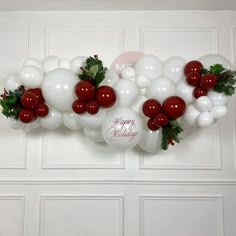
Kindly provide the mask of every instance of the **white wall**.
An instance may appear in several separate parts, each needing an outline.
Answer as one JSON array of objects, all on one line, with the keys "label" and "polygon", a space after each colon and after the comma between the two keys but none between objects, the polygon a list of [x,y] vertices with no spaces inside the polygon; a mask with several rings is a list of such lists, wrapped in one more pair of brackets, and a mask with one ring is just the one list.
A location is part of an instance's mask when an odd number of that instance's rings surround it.
[{"label": "white wall", "polygon": [[[0,118],[0,235],[5,236],[79,236],[159,236],[236,236],[236,179],[235,136],[235,104],[232,98],[227,117],[218,123],[207,129],[194,129],[186,133],[186,138],[166,152],[154,155],[148,155],[136,149],[125,152],[114,151],[107,146],[94,144],[87,140],[81,132],[69,131],[64,128],[54,131],[44,131],[39,129],[27,134],[20,131],[11,130],[5,117]],[[26,12],[0,12],[0,65],[1,77],[16,71],[27,56],[41,59],[47,55],[56,55],[63,58],[71,59],[76,56],[98,54],[108,67],[120,53],[127,51],[141,51],[148,54],[156,54],[162,61],[172,56],[179,56],[189,60],[211,53],[219,53],[236,64],[236,12],[154,12]]]}]

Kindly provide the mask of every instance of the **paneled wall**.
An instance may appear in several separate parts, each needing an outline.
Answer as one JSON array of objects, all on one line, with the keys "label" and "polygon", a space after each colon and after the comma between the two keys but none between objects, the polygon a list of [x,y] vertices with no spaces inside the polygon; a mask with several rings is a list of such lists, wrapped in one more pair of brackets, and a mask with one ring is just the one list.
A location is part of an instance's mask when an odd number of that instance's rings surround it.
[{"label": "paneled wall", "polygon": [[[49,131],[40,128],[27,133],[10,129],[6,118],[0,115],[0,236],[9,236],[147,236],[232,236],[236,235],[236,180],[235,129],[235,102],[232,98],[227,117],[207,129],[194,128],[185,130],[181,144],[171,147],[169,151],[156,154],[146,154],[138,148],[124,152],[116,151],[106,145],[93,143],[86,138],[82,131],[71,131],[62,126],[59,130]],[[2,79],[10,73],[16,73],[27,56],[41,59],[48,55],[56,55],[62,58],[72,59],[77,56],[86,56],[98,54],[108,68],[118,55],[126,51],[139,51],[149,54],[154,54],[163,61],[172,56],[179,56],[189,60],[211,53],[218,53],[229,59],[232,63],[236,64],[236,12],[159,12],[152,11],[148,12],[0,12],[0,70]]]}]

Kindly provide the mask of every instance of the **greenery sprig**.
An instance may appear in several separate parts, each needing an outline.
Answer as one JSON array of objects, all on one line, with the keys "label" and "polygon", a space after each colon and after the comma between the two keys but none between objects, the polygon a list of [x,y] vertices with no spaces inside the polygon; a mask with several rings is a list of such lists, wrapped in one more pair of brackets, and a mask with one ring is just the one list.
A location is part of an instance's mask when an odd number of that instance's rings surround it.
[{"label": "greenery sprig", "polygon": [[169,144],[174,145],[174,142],[179,143],[180,141],[178,136],[183,130],[183,128],[182,128],[177,120],[169,120],[169,121],[166,126],[162,127],[162,134],[161,147],[163,150],[167,150],[169,145]]},{"label": "greenery sprig", "polygon": [[87,80],[89,81],[97,88],[102,81],[104,80],[107,69],[106,67],[103,67],[103,63],[100,59],[99,61],[98,55],[94,55],[94,57],[88,57],[85,62],[85,67],[82,67],[80,68],[82,72],[83,73],[79,74],[79,78],[82,80]]},{"label": "greenery sprig", "polygon": [[22,106],[20,101],[23,94],[25,90],[24,91],[24,86],[21,86],[19,87],[13,91],[11,91],[11,90],[7,92],[5,88],[4,91],[5,92],[1,95],[0,104],[2,107],[2,114],[6,116],[7,118],[12,117],[10,118],[18,119],[19,114],[23,107]]}]

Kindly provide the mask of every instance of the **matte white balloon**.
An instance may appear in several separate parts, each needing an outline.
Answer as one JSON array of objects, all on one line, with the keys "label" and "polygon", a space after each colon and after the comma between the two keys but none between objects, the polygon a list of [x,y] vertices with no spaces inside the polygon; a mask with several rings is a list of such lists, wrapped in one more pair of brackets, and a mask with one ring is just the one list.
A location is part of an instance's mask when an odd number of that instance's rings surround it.
[{"label": "matte white balloon", "polygon": [[145,151],[151,153],[156,153],[161,150],[161,146],[160,148],[161,142],[161,134],[160,130],[156,131],[151,131],[147,129],[146,128],[143,132],[142,138],[141,139],[139,143],[139,146]]},{"label": "matte white balloon", "polygon": [[31,65],[25,65],[27,66],[23,66],[19,73],[19,79],[20,83],[26,87],[31,88],[35,88],[40,86],[43,79],[43,73],[38,67]]},{"label": "matte white balloon", "polygon": [[113,88],[114,88],[115,91],[117,96],[117,104],[121,106],[129,106],[133,104],[137,98],[139,93],[138,87],[137,87],[135,83],[127,79],[121,79],[115,83]]},{"label": "matte white balloon", "polygon": [[131,108],[138,113],[144,116],[145,117],[145,115],[143,113],[142,108],[144,103],[147,99],[147,97],[142,95],[139,95],[135,102],[133,104]]},{"label": "matte white balloon", "polygon": [[84,130],[83,130],[86,137],[92,141],[94,142],[101,143],[99,142],[104,142],[104,139],[102,135],[101,129],[94,129],[84,128]]},{"label": "matte white balloon", "polygon": [[104,80],[101,83],[101,85],[105,85],[113,87],[113,84],[119,80],[119,76],[116,72],[111,69],[108,69],[110,70],[106,70],[108,71],[106,72]]},{"label": "matte white balloon", "polygon": [[77,118],[77,114],[73,112],[67,112],[69,113],[64,113],[63,115],[63,119],[64,125],[68,128],[72,130],[78,130],[82,128],[82,127],[79,122]]},{"label": "matte white balloon", "polygon": [[150,85],[151,81],[150,75],[149,77],[147,74],[140,74],[139,76],[138,74],[135,80],[136,85],[140,88],[142,88],[140,89],[146,88]]},{"label": "matte white balloon", "polygon": [[211,111],[211,112],[213,115],[214,119],[220,119],[226,116],[228,108],[227,110],[227,107],[223,106],[214,106]]},{"label": "matte white balloon", "polygon": [[84,67],[86,59],[88,58],[83,56],[82,56],[78,56],[80,57],[77,57],[73,59],[72,58],[71,64],[71,68],[75,74],[80,74],[82,72],[80,68],[83,67]]},{"label": "matte white balloon", "polygon": [[167,98],[175,95],[175,87],[173,83],[167,78],[162,77],[157,79],[152,80],[150,85],[147,90],[147,97],[149,98],[153,98],[157,100],[161,103]]},{"label": "matte white balloon", "polygon": [[211,90],[210,92],[209,90],[207,97],[208,95],[208,97],[212,102],[214,106],[222,105],[223,106],[227,106],[229,104],[230,100],[230,96],[226,96],[225,94],[216,92]]},{"label": "matte white balloon", "polygon": [[21,84],[19,80],[19,75],[15,74],[13,75],[12,75],[8,77],[3,80],[3,86],[8,92],[9,90],[13,91],[18,88]]},{"label": "matte white balloon", "polygon": [[213,104],[211,100],[206,96],[202,96],[198,98],[195,103],[196,108],[201,112],[205,112],[209,111],[213,108]]},{"label": "matte white balloon", "polygon": [[25,124],[26,123],[22,123],[22,129],[26,132],[30,132],[32,130],[37,128],[38,126],[39,128],[39,120],[37,119],[32,122]]},{"label": "matte white balloon", "polygon": [[188,124],[194,126],[192,125],[196,125],[196,121],[198,117],[200,114],[200,112],[192,105],[188,105],[190,106],[187,106],[184,116],[184,119]]},{"label": "matte white balloon", "polygon": [[21,120],[17,120],[13,118],[9,118],[8,122],[9,120],[9,126],[13,129],[18,130],[23,128],[23,123],[19,121]]},{"label": "matte white balloon", "polygon": [[163,63],[163,75],[167,77],[175,84],[176,84],[181,80],[184,75],[183,73],[183,69],[186,64],[186,62],[183,58],[177,57],[172,57],[168,59]]},{"label": "matte white balloon", "polygon": [[60,59],[58,63],[58,67],[61,68],[67,69],[71,69],[71,64],[70,60],[66,59]]},{"label": "matte white balloon", "polygon": [[36,118],[39,119],[39,124],[40,126],[45,128],[48,129],[55,129],[59,127],[63,122],[63,118],[62,113],[50,107],[49,109],[49,113],[46,117],[42,118]]},{"label": "matte white balloon", "polygon": [[210,66],[216,64],[220,64],[224,66],[224,68],[229,69],[231,68],[231,64],[229,60],[222,56],[217,54],[208,54],[210,55],[206,55],[199,58],[199,60],[203,65],[206,68],[210,68]]},{"label": "matte white balloon", "polygon": [[46,73],[47,73],[53,70],[58,68],[58,64],[60,60],[60,58],[56,56],[48,56],[44,58],[42,62],[43,67],[43,71]]},{"label": "matte white balloon", "polygon": [[42,83],[42,92],[45,99],[49,105],[50,105],[59,111],[66,112],[72,111],[72,103],[73,103],[75,99],[74,90],[75,86],[78,82],[79,81],[77,76],[70,70],[59,68],[54,70],[47,73]]},{"label": "matte white balloon", "polygon": [[187,104],[188,104],[192,103],[194,99],[193,94],[194,87],[189,85],[186,83],[182,81],[180,81],[176,86],[176,96],[178,96],[182,98],[185,102]]},{"label": "matte white balloon", "polygon": [[108,112],[102,126],[102,134],[104,139],[107,144],[118,149],[128,149],[133,147],[137,145],[140,141],[142,136],[143,128],[143,124],[140,115],[131,109],[127,107],[122,107]]},{"label": "matte white balloon", "polygon": [[106,116],[106,110],[100,108],[98,112],[99,113],[97,113],[93,115],[87,113],[87,112],[83,114],[79,115],[77,115],[77,118],[82,127],[84,127],[92,129],[96,129],[100,128]]},{"label": "matte white balloon", "polygon": [[43,71],[42,63],[38,60],[33,58],[29,58],[25,60],[24,65],[24,66],[28,65],[32,65],[37,67],[41,70]]},{"label": "matte white balloon", "polygon": [[135,77],[135,69],[133,67],[129,66],[126,66],[122,69],[121,74],[122,78],[127,79],[131,79],[129,80],[134,81]]},{"label": "matte white balloon", "polygon": [[201,127],[206,127],[211,125],[212,123],[213,125],[214,119],[213,114],[209,112],[204,112],[200,114],[197,118],[197,125]]},{"label": "matte white balloon", "polygon": [[142,57],[137,61],[137,62],[135,66],[136,72],[137,75],[142,74],[146,74],[152,78],[150,79],[153,79],[159,77],[162,73],[162,62],[156,56],[152,55],[146,55]]}]

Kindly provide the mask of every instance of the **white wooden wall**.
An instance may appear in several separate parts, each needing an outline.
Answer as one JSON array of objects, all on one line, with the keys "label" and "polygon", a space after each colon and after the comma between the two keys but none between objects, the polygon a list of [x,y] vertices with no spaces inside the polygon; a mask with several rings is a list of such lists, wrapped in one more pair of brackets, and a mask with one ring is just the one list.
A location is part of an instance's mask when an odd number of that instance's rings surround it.
[{"label": "white wooden wall", "polygon": [[[221,121],[208,129],[194,129],[186,132],[186,138],[167,152],[154,155],[148,155],[136,149],[125,152],[114,151],[107,146],[93,144],[80,132],[67,130],[63,127],[56,131],[46,131],[38,129],[28,134],[20,131],[10,130],[6,117],[0,116],[0,236],[158,236],[236,236],[236,199],[235,104],[232,98],[229,108],[229,114]],[[113,60],[121,53],[127,51],[141,51],[148,54],[156,54],[162,61],[172,56],[179,56],[189,60],[211,53],[219,53],[236,64],[236,12],[175,12],[171,11],[151,12],[0,12],[0,71],[1,77],[18,70],[25,58],[30,57],[41,59],[47,55],[56,55],[62,58],[71,59],[76,56],[99,54],[105,65],[110,66]]]}]

